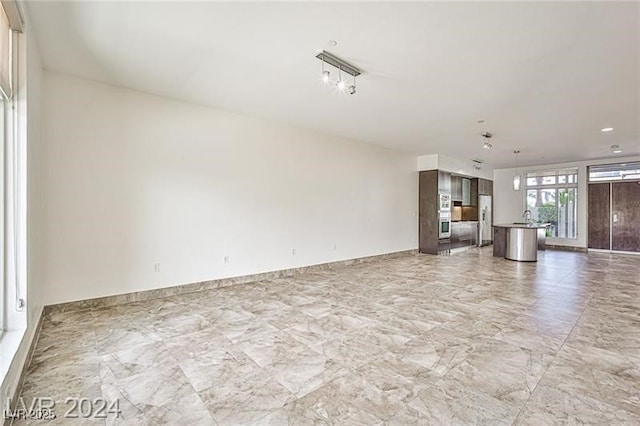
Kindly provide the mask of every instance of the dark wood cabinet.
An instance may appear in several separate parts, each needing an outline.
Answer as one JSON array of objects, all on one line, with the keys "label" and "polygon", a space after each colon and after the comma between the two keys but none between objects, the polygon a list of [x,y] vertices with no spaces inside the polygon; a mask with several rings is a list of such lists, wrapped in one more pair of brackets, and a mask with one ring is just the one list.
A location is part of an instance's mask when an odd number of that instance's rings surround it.
[{"label": "dark wood cabinet", "polygon": [[430,171],[423,171],[419,172],[419,250],[421,253],[434,254],[438,254],[438,204],[439,200],[438,196],[440,183],[444,184],[439,177],[440,173],[435,169]]},{"label": "dark wood cabinet", "polygon": [[507,228],[501,227],[493,227],[493,257],[505,257],[506,251],[506,236]]}]

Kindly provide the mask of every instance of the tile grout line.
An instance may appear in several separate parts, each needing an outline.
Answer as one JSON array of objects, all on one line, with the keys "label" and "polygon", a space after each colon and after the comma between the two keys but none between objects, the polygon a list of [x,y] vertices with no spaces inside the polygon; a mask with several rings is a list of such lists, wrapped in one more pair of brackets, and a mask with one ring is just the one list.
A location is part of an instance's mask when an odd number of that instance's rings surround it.
[{"label": "tile grout line", "polygon": [[527,399],[524,403],[513,421],[512,425],[516,424],[530,398],[532,397],[539,385],[542,381],[546,375],[550,367],[556,362],[557,356],[560,352],[571,335],[579,323],[587,308],[589,302],[593,296],[590,296],[589,299],[582,310],[578,318],[558,349],[553,355],[553,359],[552,360],[542,374],[536,385],[531,391]]},{"label": "tile grout line", "polygon": [[[260,300],[261,295],[268,296],[267,298],[284,303],[297,311],[300,306],[296,305],[302,298],[316,301],[312,303],[327,301],[333,307],[327,315],[333,315],[335,310],[340,318],[345,317],[337,324],[339,333],[349,331],[344,340],[348,341],[350,337],[356,337],[353,332],[367,329],[377,324],[384,324],[392,322],[387,314],[394,315],[406,311],[411,319],[419,322],[432,315],[425,316],[423,311],[419,309],[412,309],[417,302],[419,308],[433,311],[449,309],[453,311],[458,311],[463,315],[454,317],[437,315],[442,321],[441,326],[455,322],[455,318],[462,318],[470,314],[477,322],[483,319],[482,313],[483,309],[500,309],[504,307],[511,308],[514,313],[514,317],[510,319],[497,313],[490,318],[486,317],[488,322],[491,318],[496,319],[501,329],[515,322],[520,314],[515,314],[525,307],[525,312],[537,303],[545,304],[540,301],[546,297],[545,301],[549,302],[551,308],[560,310],[564,306],[573,301],[571,304],[575,321],[571,328],[564,337],[555,351],[550,353],[551,359],[528,395],[517,412],[512,424],[518,423],[525,415],[525,407],[532,407],[532,397],[536,392],[542,382],[547,376],[549,369],[562,363],[562,359],[559,359],[559,353],[574,339],[570,338],[579,330],[578,324],[582,324],[583,318],[588,319],[596,307],[595,304],[603,297],[607,295],[606,291],[599,287],[594,287],[599,283],[591,284],[580,277],[581,285],[572,291],[571,287],[567,287],[569,294],[577,293],[584,294],[578,299],[563,299],[563,292],[559,291],[555,297],[549,293],[555,289],[560,289],[559,284],[576,272],[569,272],[564,274],[551,264],[551,270],[538,269],[538,274],[526,268],[526,274],[522,278],[525,284],[531,284],[528,289],[526,285],[519,288],[511,288],[511,284],[498,278],[492,279],[490,274],[480,273],[474,281],[486,286],[487,292],[475,290],[474,283],[470,280],[468,284],[449,275],[453,272],[453,259],[445,259],[451,261],[443,263],[442,272],[437,274],[439,262],[432,262],[427,258],[421,259],[408,258],[397,261],[386,259],[370,268],[355,266],[351,268],[347,268],[343,271],[336,271],[340,279],[331,279],[326,275],[310,271],[310,276],[299,280],[284,277],[276,279],[278,286],[249,286],[245,288],[225,289],[214,289],[203,292],[201,296],[193,297],[186,294],[182,295],[169,296],[163,299],[172,301],[171,306],[164,307],[166,302],[146,304],[153,301],[143,301],[140,305],[119,309],[116,305],[114,308],[118,308],[111,311],[104,311],[99,307],[89,307],[91,321],[93,344],[97,354],[97,347],[100,341],[103,346],[112,342],[103,341],[97,334],[98,323],[103,327],[127,330],[126,322],[134,321],[138,318],[144,318],[145,312],[150,316],[168,317],[171,321],[171,311],[176,315],[184,315],[184,306],[194,308],[208,306],[203,304],[207,301],[216,302],[211,304],[212,309],[224,309],[233,309],[241,314],[241,308],[261,319],[261,323],[268,323],[280,331],[286,331],[280,328],[288,322],[294,324],[302,320],[296,315],[290,315],[283,313],[273,316],[269,313],[283,308],[281,304],[276,303],[273,307],[264,307],[258,306],[254,303]],[[303,341],[298,341],[303,347],[307,348],[339,363],[351,373],[356,373],[358,369],[376,362],[376,360],[384,359],[386,353],[397,353],[391,347],[386,339],[377,339],[371,340],[381,347],[389,348],[386,352],[382,351],[358,366],[361,361],[340,349],[336,351],[334,346],[325,350],[311,348],[310,344]],[[475,323],[463,321],[462,326],[451,332],[457,336],[465,336],[471,332],[470,342],[481,342],[483,347],[489,345],[491,340],[498,332],[492,335],[488,335],[487,331],[493,332],[493,327],[487,328],[483,326],[477,330],[474,325],[472,331],[468,329]],[[273,378],[269,371],[259,366],[256,361],[262,359],[268,360],[273,357],[264,358],[259,355],[260,344],[254,348],[248,347],[249,353],[239,348],[247,357],[254,366]],[[606,273],[611,267],[595,265],[585,261],[577,267],[587,269],[587,277],[591,275],[597,278]],[[83,324],[84,315],[67,315],[65,316],[53,316],[54,324],[64,326],[71,323],[67,318],[75,319],[74,323]],[[168,337],[178,330],[186,330],[184,334],[198,333],[189,324],[180,322],[177,326],[169,327],[165,330]],[[320,386],[303,396],[304,397],[319,390],[321,400],[329,403],[326,399],[329,391],[321,392],[327,384],[339,379],[339,377],[335,377],[328,382],[320,381]],[[444,380],[447,376],[452,380],[451,370],[472,356],[474,351],[470,351],[463,359],[449,367],[439,380]],[[375,315],[376,308],[369,307],[365,309],[365,304],[359,309],[361,303],[371,303],[375,301],[379,302],[381,307],[389,310],[383,314]],[[408,354],[412,356],[419,355],[418,351],[412,355],[411,347],[407,352],[406,344],[417,339],[430,332],[427,331],[414,336],[406,342],[399,354]],[[527,362],[530,367],[533,358],[519,357],[517,365],[525,374],[528,368],[523,364]],[[394,417],[398,412],[393,410],[394,405],[382,411],[377,407],[377,413],[383,414],[389,419]],[[409,377],[411,382],[417,384],[427,384],[431,382],[412,373]],[[350,321],[356,321],[358,317],[375,321],[362,328]],[[402,322],[398,330],[414,331],[415,326],[408,322]],[[346,388],[341,387],[338,396],[348,398],[355,395]],[[505,276],[512,278],[516,276],[516,272],[509,270],[502,271],[497,267],[496,275],[503,271]],[[385,392],[382,388],[375,385],[378,379],[370,375],[371,380],[363,379],[370,385]],[[236,334],[246,328],[241,326],[232,328],[229,335],[236,339]],[[199,326],[211,329],[217,329],[219,323],[215,320],[211,319],[211,324]],[[496,297],[500,298],[496,304],[481,305],[478,301],[492,300]],[[54,333],[63,328],[50,328],[48,322],[46,335],[50,339],[49,333]],[[296,414],[283,409],[277,416],[283,415],[288,416],[296,416],[301,413]],[[547,274],[552,277],[558,272],[562,278],[551,281],[543,276]],[[377,399],[368,397],[362,401],[365,405],[376,403]],[[251,332],[252,337],[246,334],[248,341],[260,338],[263,334],[257,335]],[[300,311],[301,314],[309,315],[309,321],[321,320],[304,311]],[[282,408],[271,410],[259,418],[261,419],[274,413]],[[366,347],[359,344],[358,337],[353,342],[353,348]],[[178,310],[173,311],[173,301],[180,302]],[[235,347],[238,343],[234,343],[222,333],[225,340]],[[541,297],[531,297],[536,294],[533,290],[546,290],[540,291]],[[165,345],[168,338],[163,334],[160,339]],[[413,398],[409,398],[408,402],[401,401],[406,408]],[[479,309],[467,311],[467,306],[472,306]],[[445,359],[441,357],[438,361],[447,366]],[[285,345],[283,353],[293,348]],[[202,410],[203,416],[207,411],[211,417],[211,412],[205,406],[206,412]],[[537,332],[540,336],[545,333],[533,329],[532,332]],[[501,355],[497,352],[494,356],[498,361]],[[507,320],[503,325],[498,318],[503,318]],[[484,406],[476,404],[476,409],[481,410]],[[417,389],[413,386],[408,385],[407,390]],[[519,346],[521,345],[504,342],[510,346]],[[99,374],[98,380],[101,386],[103,381]],[[121,343],[131,342],[129,339],[123,339]],[[554,305],[552,300],[558,300],[559,305]],[[155,355],[152,359],[154,363],[159,358]],[[192,311],[193,314],[205,313],[200,311]],[[344,323],[347,328],[343,330],[340,324]],[[436,292],[431,291],[428,286],[433,286]],[[186,376],[184,369],[178,364],[181,371]],[[259,423],[259,419],[253,419],[249,421]],[[261,290],[272,289],[268,294]],[[255,359],[248,354],[253,353],[257,356]],[[369,377],[364,370],[362,377]],[[225,315],[224,319],[234,319],[233,315],[229,318]],[[395,381],[396,386],[400,386],[401,382]],[[442,300],[450,304],[441,305]],[[402,271],[412,271],[411,275]],[[461,261],[465,262],[465,258],[459,257]],[[469,264],[476,259],[470,258]],[[113,344],[119,344],[113,338]],[[526,390],[529,386],[524,386],[522,390]],[[432,302],[428,303],[429,298],[433,298]],[[189,380],[190,385],[193,389],[193,383]],[[358,407],[364,406],[359,401]],[[430,415],[419,410],[419,413]],[[597,316],[595,320],[603,320]],[[288,394],[292,393],[285,387]],[[523,304],[519,301],[529,301]],[[53,364],[54,368],[60,362]],[[37,375],[31,378],[37,380]],[[493,395],[490,390],[487,395]],[[326,332],[332,331],[327,327]],[[489,268],[489,264],[482,264]],[[608,371],[604,367],[601,371]],[[361,286],[354,289],[352,286]],[[291,364],[282,364],[286,367]],[[270,318],[275,321],[270,323]],[[291,382],[297,387],[296,382]],[[516,383],[519,387],[523,384]],[[333,420],[332,413],[329,417]],[[246,304],[245,301],[253,301]],[[145,366],[149,362],[143,362]],[[208,382],[202,382],[205,386]],[[300,399],[296,397],[292,401]],[[122,323],[121,319],[127,320]],[[163,308],[158,309],[161,304]],[[367,352],[372,354],[373,350]],[[392,416],[387,414],[393,412]],[[278,296],[285,296],[284,299]],[[133,341],[134,346],[137,340]],[[450,410],[456,407],[449,407]],[[312,305],[310,309],[315,309]],[[210,312],[215,316],[215,312]],[[241,336],[239,342],[243,340]],[[188,345],[183,347],[188,349]],[[289,358],[285,357],[281,361]],[[212,380],[216,380],[213,375]],[[104,396],[104,392],[99,393]],[[240,405],[239,409],[244,409]],[[339,301],[337,305],[333,304]],[[408,303],[411,300],[413,304]],[[223,323],[219,324],[221,328]],[[156,364],[160,366],[165,364]],[[511,417],[507,416],[505,420]],[[559,319],[563,319],[562,315]]]}]

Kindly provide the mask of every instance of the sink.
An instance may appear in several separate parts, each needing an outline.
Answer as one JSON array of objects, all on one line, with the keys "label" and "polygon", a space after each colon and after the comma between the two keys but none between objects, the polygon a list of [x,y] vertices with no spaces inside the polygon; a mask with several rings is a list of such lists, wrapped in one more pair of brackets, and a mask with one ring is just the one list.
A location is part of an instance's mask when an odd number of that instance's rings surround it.
[{"label": "sink", "polygon": [[533,223],[525,222],[515,222],[512,224],[517,225],[533,225]]}]

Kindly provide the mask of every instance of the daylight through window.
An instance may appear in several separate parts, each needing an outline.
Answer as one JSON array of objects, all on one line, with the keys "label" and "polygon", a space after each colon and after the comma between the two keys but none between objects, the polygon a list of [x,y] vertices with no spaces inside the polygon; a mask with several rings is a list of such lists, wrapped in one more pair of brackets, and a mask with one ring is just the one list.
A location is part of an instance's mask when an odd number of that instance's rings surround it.
[{"label": "daylight through window", "polygon": [[575,239],[577,235],[577,198],[578,186],[577,181],[578,169],[565,169],[528,173],[526,183],[527,208],[532,212],[532,218],[538,222],[552,224],[547,230],[547,237]]}]

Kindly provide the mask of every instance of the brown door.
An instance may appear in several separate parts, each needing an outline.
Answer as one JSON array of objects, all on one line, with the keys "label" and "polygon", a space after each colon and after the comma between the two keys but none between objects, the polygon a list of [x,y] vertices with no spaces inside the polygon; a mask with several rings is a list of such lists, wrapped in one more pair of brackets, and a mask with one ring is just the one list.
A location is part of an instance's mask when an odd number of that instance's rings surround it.
[{"label": "brown door", "polygon": [[588,189],[588,248],[610,250],[610,183],[598,183],[596,184],[589,184]]},{"label": "brown door", "polygon": [[612,250],[623,251],[640,252],[640,182],[617,182],[612,184]]}]

